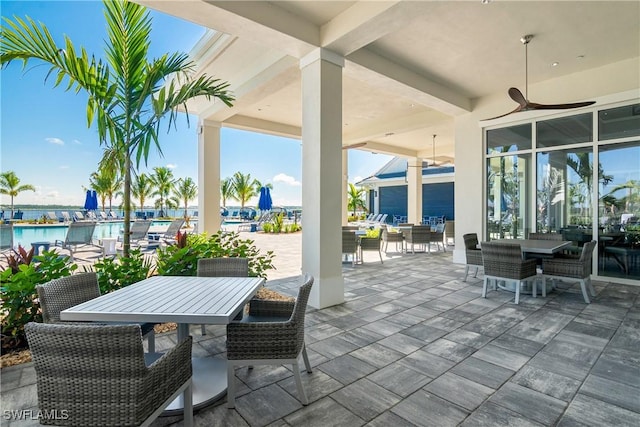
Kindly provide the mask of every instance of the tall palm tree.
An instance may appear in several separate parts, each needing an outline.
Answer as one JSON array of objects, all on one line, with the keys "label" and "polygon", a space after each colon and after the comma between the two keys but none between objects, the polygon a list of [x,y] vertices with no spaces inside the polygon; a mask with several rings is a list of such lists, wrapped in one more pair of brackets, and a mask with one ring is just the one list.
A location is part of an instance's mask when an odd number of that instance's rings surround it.
[{"label": "tall palm tree", "polygon": [[188,216],[187,212],[188,206],[188,202],[196,198],[198,193],[197,192],[197,187],[195,183],[192,178],[188,177],[178,179],[175,186],[175,196],[183,203],[184,211],[184,215],[185,221],[188,221]]},{"label": "tall palm tree", "polygon": [[139,202],[139,206],[141,210],[143,210],[146,199],[152,196],[153,192],[153,181],[149,176],[144,173],[139,173],[134,177],[131,188],[132,196],[136,198]]},{"label": "tall palm tree", "polygon": [[237,199],[241,204],[241,208],[243,208],[248,200],[257,195],[260,190],[256,191],[256,184],[257,180],[251,178],[251,174],[243,174],[240,172],[236,172],[233,176],[233,186],[235,195]]},{"label": "tall palm tree", "polygon": [[166,208],[167,210],[166,201],[174,190],[174,186],[176,181],[170,168],[164,167],[154,167],[154,173],[151,177],[155,190],[154,195],[159,196],[159,204],[161,212],[161,216],[166,216]]},{"label": "tall palm tree", "polygon": [[354,217],[358,208],[366,210],[366,206],[364,198],[365,192],[366,190],[363,188],[358,188],[353,184],[349,182],[349,187],[347,195],[348,197],[348,210],[352,210]]},{"label": "tall palm tree", "polygon": [[226,208],[226,201],[229,199],[235,199],[235,194],[234,189],[233,182],[232,178],[222,178],[220,185],[222,206]]},{"label": "tall palm tree", "polygon": [[96,192],[100,198],[102,210],[106,212],[105,209],[106,200],[109,199],[109,210],[112,211],[112,200],[114,196],[119,190],[122,185],[122,179],[100,168],[99,171],[91,174],[90,179],[90,185]]},{"label": "tall palm tree", "polygon": [[56,77],[54,87],[67,80],[66,90],[83,91],[88,93],[87,121],[90,126],[95,120],[100,144],[106,147],[101,165],[116,169],[124,176],[123,204],[125,212],[123,254],[128,257],[130,244],[131,182],[134,165],[132,159],[135,155],[135,167],[147,159],[152,145],[162,154],[158,139],[160,120],[168,115],[169,125],[175,123],[179,107],[186,106],[187,101],[197,96],[216,97],[230,107],[234,97],[227,91],[229,84],[203,75],[193,78],[194,65],[184,53],[165,54],[151,61],[147,59],[152,24],[150,16],[145,7],[123,0],[104,0],[108,39],[105,49],[106,62],[88,54],[83,47],[78,52],[67,36],[63,48],[57,45],[46,26],[29,18],[4,19],[0,32],[0,65],[6,65],[15,59],[23,61],[24,69],[30,59],[42,61],[50,66],[48,74]]},{"label": "tall palm tree", "polygon": [[11,206],[11,219],[14,215],[14,199],[20,192],[27,191],[35,191],[35,187],[30,184],[26,184],[20,185],[20,180],[17,176],[14,171],[8,171],[0,174],[0,194],[9,195],[11,200],[10,204]]}]

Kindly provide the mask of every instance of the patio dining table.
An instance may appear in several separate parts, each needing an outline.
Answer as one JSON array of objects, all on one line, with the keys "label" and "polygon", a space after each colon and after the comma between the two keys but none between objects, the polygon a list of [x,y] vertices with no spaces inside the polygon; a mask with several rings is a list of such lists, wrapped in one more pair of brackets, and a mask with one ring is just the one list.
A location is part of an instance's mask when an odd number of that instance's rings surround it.
[{"label": "patio dining table", "polygon": [[[144,322],[164,323],[173,322],[178,324],[178,343],[189,335],[189,324],[216,324],[221,325],[230,323],[238,313],[264,283],[265,279],[252,277],[195,277],[153,276],[142,281],[62,311],[60,315],[62,321]],[[199,409],[215,402],[226,394],[227,384],[227,363],[225,359],[193,357],[192,361],[193,371],[193,401],[194,409]],[[173,415],[182,413],[184,406],[184,396],[180,396],[170,404],[164,414]],[[159,358],[161,354],[151,355],[152,360]]]}]

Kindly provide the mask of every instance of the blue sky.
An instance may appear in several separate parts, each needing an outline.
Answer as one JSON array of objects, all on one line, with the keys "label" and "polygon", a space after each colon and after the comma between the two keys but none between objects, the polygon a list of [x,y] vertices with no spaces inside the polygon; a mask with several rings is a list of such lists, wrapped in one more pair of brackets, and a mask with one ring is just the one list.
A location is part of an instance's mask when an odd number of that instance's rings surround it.
[{"label": "blue sky", "polygon": [[[21,63],[14,62],[0,73],[0,170],[13,170],[24,184],[33,184],[37,192],[22,192],[15,200],[15,204],[84,204],[84,188],[89,187],[89,177],[96,169],[102,154],[95,129],[86,127],[86,97],[83,93],[65,92],[62,86],[53,89],[53,80],[44,82],[48,67],[36,62],[30,62],[24,74]],[[221,150],[221,178],[229,177],[236,171],[247,173],[264,183],[272,183],[274,203],[280,205],[301,205],[301,141],[232,129],[223,127]],[[91,54],[102,57],[106,33],[102,2],[98,1],[2,1],[0,5],[2,17],[28,16],[45,24],[54,38],[61,42],[66,34],[78,50],[81,45]],[[141,171],[150,171],[156,166],[171,167],[176,178],[191,177],[197,181],[197,116],[190,116],[190,127],[184,114],[175,131],[163,126],[159,141],[165,156],[152,152],[146,166],[141,166]],[[157,57],[164,53],[177,51],[188,52],[205,32],[205,28],[151,10],[153,26],[150,56]],[[349,149],[349,181],[353,182],[371,175],[392,157]],[[3,196],[0,203],[8,205],[8,198]]]}]

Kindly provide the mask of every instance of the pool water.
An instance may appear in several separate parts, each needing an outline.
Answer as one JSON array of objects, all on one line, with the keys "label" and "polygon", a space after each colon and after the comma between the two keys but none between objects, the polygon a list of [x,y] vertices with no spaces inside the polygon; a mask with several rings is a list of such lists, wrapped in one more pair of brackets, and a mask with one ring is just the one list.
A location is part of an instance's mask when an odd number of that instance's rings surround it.
[{"label": "pool water", "polygon": [[[20,245],[29,251],[32,242],[48,242],[52,243],[58,240],[64,241],[67,233],[68,225],[51,225],[49,226],[18,226],[14,227],[14,247]],[[110,237],[116,238],[120,236],[124,226],[124,222],[113,222],[97,223],[93,238],[95,241]],[[164,226],[169,224],[169,221],[154,221],[151,226]]]}]

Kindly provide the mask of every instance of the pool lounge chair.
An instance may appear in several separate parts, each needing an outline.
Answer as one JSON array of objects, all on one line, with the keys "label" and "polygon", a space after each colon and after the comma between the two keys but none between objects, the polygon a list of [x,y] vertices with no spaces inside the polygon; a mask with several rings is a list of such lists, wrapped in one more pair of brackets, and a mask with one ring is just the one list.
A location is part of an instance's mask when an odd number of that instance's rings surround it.
[{"label": "pool lounge chair", "polygon": [[81,212],[77,211],[75,213],[74,211],[73,220],[76,221],[81,221],[85,220],[85,218],[83,214]]},{"label": "pool lounge chair", "polygon": [[157,243],[150,245],[147,236],[148,232],[151,225],[151,221],[144,220],[146,221],[136,221],[131,223],[130,232],[130,245],[135,246],[141,248],[145,246],[150,249],[152,247],[157,247]]},{"label": "pool lounge chair", "polygon": [[115,220],[119,219],[117,214],[113,211],[110,211],[109,214],[110,219],[114,219]]},{"label": "pool lounge chair", "polygon": [[10,224],[0,224],[0,253],[8,252],[13,249],[13,224],[9,223]]},{"label": "pool lounge chair", "polygon": [[162,239],[163,242],[168,245],[176,243],[176,235],[181,229],[185,222],[184,218],[180,218],[172,221],[163,235],[159,236],[159,239]]},{"label": "pool lounge chair", "polygon": [[62,211],[61,213],[62,219],[64,223],[67,223],[72,221],[72,219],[69,213],[65,211]]},{"label": "pool lounge chair", "polygon": [[62,249],[68,250],[70,254],[70,260],[73,261],[76,253],[82,251],[98,251],[102,254],[102,247],[93,243],[93,235],[97,223],[85,221],[86,222],[78,222],[70,223],[64,240],[56,240],[53,244],[54,247],[59,247]]},{"label": "pool lounge chair", "polygon": [[47,219],[47,220],[51,220],[55,222],[59,221],[58,220],[58,218],[54,211],[50,211],[46,213]]},{"label": "pool lounge chair", "polygon": [[100,219],[104,220],[105,221],[109,219],[107,214],[103,211],[100,211],[99,213]]}]

